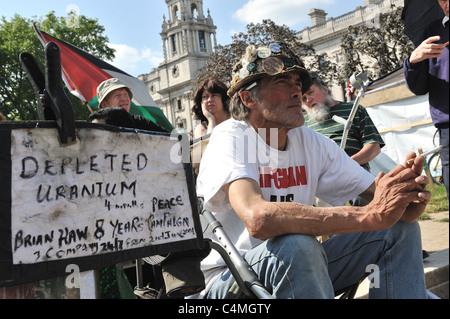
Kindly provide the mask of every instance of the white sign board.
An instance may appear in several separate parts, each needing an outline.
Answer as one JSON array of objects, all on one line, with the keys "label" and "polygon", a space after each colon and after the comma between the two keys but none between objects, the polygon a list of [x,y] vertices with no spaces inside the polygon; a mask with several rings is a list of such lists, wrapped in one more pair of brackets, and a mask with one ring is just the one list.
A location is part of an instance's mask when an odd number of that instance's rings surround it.
[{"label": "white sign board", "polygon": [[78,130],[76,145],[61,147],[55,129],[20,129],[11,131],[11,196],[11,239],[13,264],[27,264],[89,256],[188,240],[197,238],[186,179],[186,172],[182,163],[174,163],[170,157],[170,151],[178,141],[171,140],[168,136],[162,136],[129,132],[113,132],[85,128]]}]

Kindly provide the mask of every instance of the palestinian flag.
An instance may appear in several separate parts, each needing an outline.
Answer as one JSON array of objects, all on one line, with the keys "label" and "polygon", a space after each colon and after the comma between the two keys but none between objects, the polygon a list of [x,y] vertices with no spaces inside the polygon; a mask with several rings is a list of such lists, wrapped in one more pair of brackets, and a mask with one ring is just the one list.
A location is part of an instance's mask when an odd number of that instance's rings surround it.
[{"label": "palestinian flag", "polygon": [[142,116],[171,131],[173,127],[159,107],[157,107],[148,90],[144,82],[107,63],[84,51],[64,41],[51,36],[44,32],[39,30],[34,23],[34,29],[37,35],[44,47],[49,42],[55,42],[60,48],[61,54],[62,74],[62,78],[69,91],[85,103],[94,108],[98,107],[97,93],[96,90],[100,83],[110,78],[117,78],[123,83],[129,87],[133,93],[133,99],[131,104],[130,113]]}]

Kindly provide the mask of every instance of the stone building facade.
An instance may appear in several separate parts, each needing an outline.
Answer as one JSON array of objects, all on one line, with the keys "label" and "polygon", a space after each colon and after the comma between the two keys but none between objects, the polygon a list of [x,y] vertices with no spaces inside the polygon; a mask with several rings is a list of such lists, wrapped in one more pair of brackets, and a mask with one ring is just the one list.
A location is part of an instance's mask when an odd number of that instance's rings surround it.
[{"label": "stone building facade", "polygon": [[168,20],[164,15],[161,34],[164,56],[164,61],[148,74],[140,75],[139,78],[145,82],[149,89],[152,97],[158,106],[160,106],[166,116],[173,126],[191,133],[196,124],[192,116],[193,96],[196,86],[196,80],[199,73],[211,55],[216,44],[216,28],[208,10],[206,16],[203,9],[203,0],[165,0],[169,10]]},{"label": "stone building facade", "polygon": [[[322,54],[327,53],[329,59],[338,65],[344,62],[345,55],[341,47],[341,40],[348,27],[352,25],[357,26],[364,24],[371,24],[375,25],[379,22],[378,17],[380,13],[385,13],[392,10],[391,6],[403,7],[404,0],[364,0],[363,6],[358,6],[352,11],[337,17],[325,18],[328,14],[323,10],[314,8],[310,10],[311,25],[298,32],[298,35],[304,43],[311,45],[315,49],[317,54]],[[330,86],[334,98],[341,101],[345,100],[344,93],[344,88],[336,84]]]}]

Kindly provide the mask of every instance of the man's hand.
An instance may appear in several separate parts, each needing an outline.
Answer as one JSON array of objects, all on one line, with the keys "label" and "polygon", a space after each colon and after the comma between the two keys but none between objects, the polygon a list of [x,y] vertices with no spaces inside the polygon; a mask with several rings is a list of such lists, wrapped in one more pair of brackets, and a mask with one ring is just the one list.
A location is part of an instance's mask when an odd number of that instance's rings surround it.
[{"label": "man's hand", "polygon": [[445,48],[445,44],[438,44],[432,43],[440,40],[440,36],[433,36],[423,41],[411,54],[409,61],[411,63],[418,63],[431,58],[437,58],[441,56]]},{"label": "man's hand", "polygon": [[415,153],[409,153],[403,165],[406,169],[411,168],[418,176],[414,181],[419,184],[418,193],[418,199],[410,203],[407,207],[401,219],[406,222],[412,222],[416,220],[424,211],[428,203],[431,198],[431,193],[425,190],[429,182],[428,178],[422,175],[423,167],[425,160],[422,156],[416,156]]},{"label": "man's hand", "polygon": [[[383,228],[388,228],[392,226],[399,220],[411,222],[417,219],[423,212],[427,204],[431,197],[431,193],[424,191],[429,179],[421,175],[423,168],[424,158],[420,156],[416,158],[416,154],[409,153],[403,165],[399,165],[392,169],[388,174],[380,173],[377,177],[375,181],[376,188],[373,200],[367,207],[374,215],[376,221],[381,224]],[[407,163],[409,159],[414,159],[414,162]]]}]

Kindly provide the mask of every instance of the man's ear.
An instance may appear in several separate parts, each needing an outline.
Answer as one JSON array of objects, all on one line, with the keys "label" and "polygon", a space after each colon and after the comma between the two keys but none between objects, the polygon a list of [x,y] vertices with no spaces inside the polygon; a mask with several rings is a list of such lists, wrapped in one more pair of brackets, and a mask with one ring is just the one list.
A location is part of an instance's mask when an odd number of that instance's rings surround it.
[{"label": "man's ear", "polygon": [[243,91],[239,93],[242,103],[248,108],[255,108],[256,106],[256,99],[255,99],[250,91]]}]

